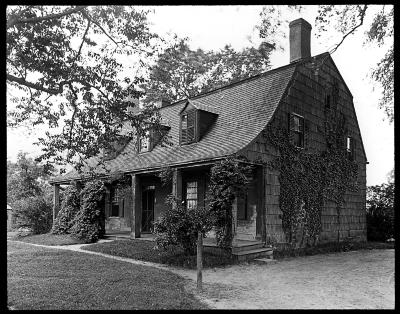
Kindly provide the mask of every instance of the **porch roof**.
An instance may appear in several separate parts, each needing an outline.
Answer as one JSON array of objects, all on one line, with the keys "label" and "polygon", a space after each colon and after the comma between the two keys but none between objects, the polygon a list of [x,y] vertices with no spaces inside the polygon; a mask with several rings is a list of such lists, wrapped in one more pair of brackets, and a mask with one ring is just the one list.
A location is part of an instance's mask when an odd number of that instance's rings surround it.
[{"label": "porch roof", "polygon": [[[204,108],[211,108],[218,112],[218,117],[203,137],[198,142],[187,145],[179,145],[179,114],[187,103],[187,99],[181,100],[160,109],[161,118],[171,127],[168,134],[173,145],[164,147],[159,144],[149,152],[137,153],[135,141],[131,140],[121,153],[115,159],[104,161],[111,174],[116,172],[123,173],[136,172],[148,169],[156,169],[167,166],[177,166],[211,160],[219,159],[237,152],[246,147],[267,125],[279,103],[293,74],[297,63],[287,65],[194,97],[189,100]],[[81,178],[83,177],[73,170],[62,176],[52,179],[50,183],[59,183]],[[95,156],[86,162],[93,168],[100,158]],[[102,169],[96,169],[99,175],[107,173]]]}]

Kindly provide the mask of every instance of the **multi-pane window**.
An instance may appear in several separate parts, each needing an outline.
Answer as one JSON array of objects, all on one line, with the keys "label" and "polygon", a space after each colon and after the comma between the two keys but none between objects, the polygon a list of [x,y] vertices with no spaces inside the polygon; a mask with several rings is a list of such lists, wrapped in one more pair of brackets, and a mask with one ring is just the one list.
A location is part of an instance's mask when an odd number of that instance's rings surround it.
[{"label": "multi-pane window", "polygon": [[191,182],[187,182],[186,196],[186,200],[187,208],[192,208],[196,207],[198,202],[197,181],[193,181]]},{"label": "multi-pane window", "polygon": [[118,189],[117,188],[113,188],[111,192],[111,214],[110,216],[118,217],[119,215],[119,206],[120,194]]},{"label": "multi-pane window", "polygon": [[195,110],[191,110],[181,116],[181,144],[187,144],[192,143],[195,139]]},{"label": "multi-pane window", "polygon": [[295,146],[303,148],[304,146],[304,118],[300,116],[293,114],[289,114],[289,130],[290,130],[293,141],[293,143]]},{"label": "multi-pane window", "polygon": [[145,135],[139,138],[139,152],[146,152],[150,150],[150,133],[148,130]]},{"label": "multi-pane window", "polygon": [[354,160],[354,139],[352,137],[348,136],[347,135],[346,144],[346,148],[349,161],[350,160]]}]

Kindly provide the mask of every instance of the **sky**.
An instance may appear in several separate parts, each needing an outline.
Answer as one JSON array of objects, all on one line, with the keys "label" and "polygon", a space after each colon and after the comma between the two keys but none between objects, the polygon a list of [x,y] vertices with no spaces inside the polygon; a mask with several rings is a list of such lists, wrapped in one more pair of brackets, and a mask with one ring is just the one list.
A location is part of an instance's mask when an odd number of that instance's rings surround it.
[{"label": "sky", "polygon": [[[363,45],[366,27],[361,27],[356,34],[348,37],[332,57],[353,96],[354,105],[368,161],[367,170],[367,185],[374,185],[383,183],[387,181],[387,174],[394,168],[394,126],[386,120],[383,110],[378,108],[378,102],[381,95],[379,87],[368,76],[372,68],[376,65],[383,55],[384,50],[380,49],[369,44]],[[263,6],[157,6],[155,7],[142,7],[154,9],[154,13],[148,15],[152,30],[160,34],[175,33],[181,37],[189,37],[191,49],[218,50],[229,44],[236,49],[241,49],[252,46],[257,47],[261,42],[257,32],[254,27],[260,20],[259,14]],[[315,55],[329,50],[340,38],[338,34],[329,29],[321,37],[317,38],[314,25],[317,10],[317,6],[306,6],[301,13],[294,11],[289,13],[283,10],[283,17],[290,21],[301,17],[305,19],[313,26],[311,41],[311,54]],[[42,131],[32,127],[15,129],[7,129],[7,158],[15,162],[18,151],[24,151],[29,152],[31,156],[36,156],[40,153],[40,149],[32,144]],[[278,49],[272,53],[271,58],[272,69],[289,63],[289,41],[288,37],[282,41],[283,50]],[[283,31],[289,34],[288,24],[282,23]],[[370,22],[367,15],[366,26]]]}]

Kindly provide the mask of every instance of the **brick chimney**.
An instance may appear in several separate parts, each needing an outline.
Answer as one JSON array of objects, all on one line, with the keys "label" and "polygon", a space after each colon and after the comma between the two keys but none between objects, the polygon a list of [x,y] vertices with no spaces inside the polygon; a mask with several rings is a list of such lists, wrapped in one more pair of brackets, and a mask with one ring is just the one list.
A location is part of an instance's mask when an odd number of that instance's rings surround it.
[{"label": "brick chimney", "polygon": [[290,22],[289,27],[290,30],[289,34],[290,48],[290,63],[297,61],[301,59],[311,57],[311,51],[310,42],[311,32],[312,26],[305,20],[300,18]]}]

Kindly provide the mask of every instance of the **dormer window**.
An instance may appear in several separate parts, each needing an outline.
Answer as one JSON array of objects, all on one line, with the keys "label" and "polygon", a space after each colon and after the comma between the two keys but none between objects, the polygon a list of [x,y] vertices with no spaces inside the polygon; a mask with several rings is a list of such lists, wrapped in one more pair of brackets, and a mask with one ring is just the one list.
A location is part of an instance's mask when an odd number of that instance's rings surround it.
[{"label": "dormer window", "polygon": [[151,141],[150,132],[148,131],[145,132],[147,133],[143,136],[139,137],[139,144],[138,142],[139,153],[143,152],[147,152],[150,151],[150,143],[151,145],[150,139]]},{"label": "dormer window", "polygon": [[212,125],[218,117],[218,113],[216,109],[212,106],[206,105],[194,100],[189,100],[184,108],[180,111],[180,144],[182,145],[189,144],[200,141],[207,133],[211,129]]},{"label": "dormer window", "polygon": [[196,136],[195,131],[196,111],[194,110],[190,110],[181,115],[181,144],[189,144],[196,141],[195,140]]}]

